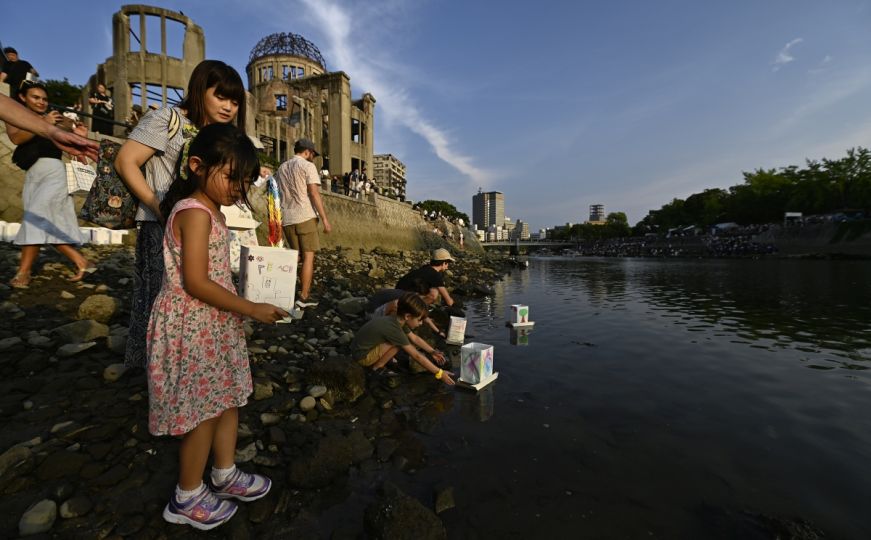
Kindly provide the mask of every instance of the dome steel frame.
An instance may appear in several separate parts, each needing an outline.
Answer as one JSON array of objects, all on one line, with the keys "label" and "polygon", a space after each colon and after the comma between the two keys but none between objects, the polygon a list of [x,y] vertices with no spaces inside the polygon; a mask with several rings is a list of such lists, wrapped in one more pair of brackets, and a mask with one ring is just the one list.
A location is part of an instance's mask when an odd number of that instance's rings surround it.
[{"label": "dome steel frame", "polygon": [[273,55],[291,55],[306,58],[320,65],[327,72],[326,63],[318,47],[301,35],[287,32],[289,33],[277,33],[271,34],[261,39],[250,52],[248,65],[261,58]]}]

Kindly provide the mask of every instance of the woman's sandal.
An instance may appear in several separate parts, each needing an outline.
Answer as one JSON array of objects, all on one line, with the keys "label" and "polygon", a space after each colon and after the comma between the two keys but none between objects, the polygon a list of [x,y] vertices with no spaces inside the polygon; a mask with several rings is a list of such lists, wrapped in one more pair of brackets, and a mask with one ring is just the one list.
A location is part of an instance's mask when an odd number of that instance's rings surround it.
[{"label": "woman's sandal", "polygon": [[18,289],[25,289],[29,288],[29,284],[31,281],[31,277],[30,273],[18,272],[9,283],[11,287]]},{"label": "woman's sandal", "polygon": [[67,280],[71,282],[76,282],[80,281],[84,278],[86,274],[91,274],[95,272],[99,268],[92,263],[88,263],[87,267],[79,268],[78,274],[76,274]]}]

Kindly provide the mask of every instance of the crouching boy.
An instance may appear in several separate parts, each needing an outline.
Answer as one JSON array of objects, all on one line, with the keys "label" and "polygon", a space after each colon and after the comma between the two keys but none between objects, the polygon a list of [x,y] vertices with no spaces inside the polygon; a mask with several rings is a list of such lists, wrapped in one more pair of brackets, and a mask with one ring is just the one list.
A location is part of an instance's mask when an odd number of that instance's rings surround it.
[{"label": "crouching boy", "polygon": [[378,369],[384,367],[401,348],[415,361],[441,381],[449,385],[453,385],[452,373],[439,368],[417,349],[418,347],[430,355],[439,366],[447,363],[444,354],[438,351],[414,334],[413,330],[420,326],[427,315],[427,307],[423,300],[415,293],[406,293],[398,299],[396,314],[376,317],[365,324],[358,330],[351,345],[353,359],[363,366]]}]

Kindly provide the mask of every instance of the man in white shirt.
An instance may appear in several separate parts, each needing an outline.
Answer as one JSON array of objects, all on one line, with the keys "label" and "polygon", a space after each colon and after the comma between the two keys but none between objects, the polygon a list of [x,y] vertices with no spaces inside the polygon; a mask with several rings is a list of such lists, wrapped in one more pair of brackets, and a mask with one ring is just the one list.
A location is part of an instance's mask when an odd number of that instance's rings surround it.
[{"label": "man in white shirt", "polygon": [[294,157],[282,164],[275,175],[280,190],[282,213],[282,226],[291,248],[300,252],[302,257],[299,298],[296,303],[297,307],[302,308],[317,306],[319,302],[310,295],[311,282],[313,277],[315,253],[320,249],[318,233],[318,216],[323,225],[325,234],[329,234],[332,229],[327,217],[319,191],[321,181],[313,161],[318,155],[313,142],[307,139],[300,139],[294,145]]}]

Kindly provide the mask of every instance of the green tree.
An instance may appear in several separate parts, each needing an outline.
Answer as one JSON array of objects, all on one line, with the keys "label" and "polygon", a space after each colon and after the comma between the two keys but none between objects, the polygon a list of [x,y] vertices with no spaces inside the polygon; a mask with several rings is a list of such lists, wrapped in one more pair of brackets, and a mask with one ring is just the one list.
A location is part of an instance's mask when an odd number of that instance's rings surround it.
[{"label": "green tree", "polygon": [[66,77],[62,80],[53,80],[51,79],[44,81],[48,98],[50,104],[66,107],[71,107],[80,102],[82,94],[82,87],[70,83]]},{"label": "green tree", "polygon": [[455,206],[445,201],[435,200],[426,200],[417,204],[417,206],[428,212],[441,212],[442,215],[451,218],[461,218],[468,227],[471,223],[468,217],[465,213],[458,211]]}]

